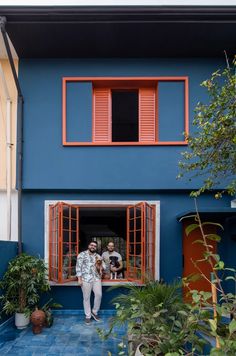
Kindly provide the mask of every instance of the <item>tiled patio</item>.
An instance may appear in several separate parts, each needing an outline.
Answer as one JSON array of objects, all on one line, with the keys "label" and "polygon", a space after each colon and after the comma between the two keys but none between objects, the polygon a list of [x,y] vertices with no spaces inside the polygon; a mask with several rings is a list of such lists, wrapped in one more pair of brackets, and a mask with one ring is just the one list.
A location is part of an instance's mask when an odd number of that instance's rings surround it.
[{"label": "tiled patio", "polygon": [[98,323],[93,320],[90,326],[85,325],[83,311],[61,311],[55,314],[54,319],[54,325],[50,328],[44,328],[42,333],[37,335],[32,334],[31,326],[24,330],[19,331],[11,324],[0,331],[0,355],[18,355],[25,356],[32,355],[37,356],[44,355],[51,356],[62,355],[67,356],[71,355],[90,356],[109,356],[107,355],[117,356],[119,351],[118,344],[122,341],[122,337],[126,332],[125,328],[116,329],[116,337],[103,341],[99,337],[96,330],[97,327],[108,330],[109,320],[113,316],[114,311],[101,311],[100,315],[103,320]]}]

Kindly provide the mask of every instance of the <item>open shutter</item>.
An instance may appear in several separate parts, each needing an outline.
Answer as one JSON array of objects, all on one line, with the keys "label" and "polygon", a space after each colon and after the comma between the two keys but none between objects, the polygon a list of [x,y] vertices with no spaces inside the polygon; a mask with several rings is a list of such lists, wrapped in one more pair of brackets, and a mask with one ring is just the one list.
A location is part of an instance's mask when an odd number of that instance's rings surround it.
[{"label": "open shutter", "polygon": [[108,88],[94,88],[93,95],[93,142],[107,142],[105,143],[111,142],[111,90]]},{"label": "open shutter", "polygon": [[64,282],[74,280],[76,280],[76,264],[77,256],[79,252],[79,207],[74,205],[63,203],[60,203],[61,209],[61,252],[59,262],[60,260],[61,268],[60,282]]},{"label": "open shutter", "polygon": [[155,275],[155,208],[149,204],[145,203],[144,216],[144,221],[145,243],[145,273],[146,277],[150,279],[154,279]]},{"label": "open shutter", "polygon": [[133,206],[127,207],[127,279],[131,281],[137,281],[142,282],[144,277],[145,270],[144,269],[144,208],[144,203],[140,203]]},{"label": "open shutter", "polygon": [[49,210],[49,280],[57,282],[59,278],[59,263],[58,259],[59,255],[59,242],[60,224],[59,203],[58,203],[54,205],[50,205]]},{"label": "open shutter", "polygon": [[156,89],[154,88],[140,88],[139,91],[139,142],[152,142],[152,143],[156,141],[156,106],[157,108],[156,99]]},{"label": "open shutter", "polygon": [[50,207],[50,223],[49,246],[49,272],[50,280],[60,283],[77,279],[76,278],[76,261],[79,250],[79,207],[61,202]]}]

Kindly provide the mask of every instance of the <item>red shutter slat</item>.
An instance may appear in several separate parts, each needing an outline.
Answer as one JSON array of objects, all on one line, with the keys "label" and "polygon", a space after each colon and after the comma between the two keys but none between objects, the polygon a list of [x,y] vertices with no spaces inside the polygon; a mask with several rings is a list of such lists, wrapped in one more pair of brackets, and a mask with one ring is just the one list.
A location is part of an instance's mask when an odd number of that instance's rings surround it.
[{"label": "red shutter slat", "polygon": [[95,88],[93,92],[93,142],[111,142],[111,90],[108,88]]},{"label": "red shutter slat", "polygon": [[154,88],[143,88],[139,89],[139,141],[142,142],[155,142],[156,140],[156,89]]}]

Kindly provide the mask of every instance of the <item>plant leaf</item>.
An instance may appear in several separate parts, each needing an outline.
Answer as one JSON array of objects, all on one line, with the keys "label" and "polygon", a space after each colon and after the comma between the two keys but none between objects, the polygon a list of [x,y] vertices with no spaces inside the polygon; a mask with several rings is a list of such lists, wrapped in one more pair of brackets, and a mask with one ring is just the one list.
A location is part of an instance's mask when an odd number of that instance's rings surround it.
[{"label": "plant leaf", "polygon": [[230,322],[229,326],[229,330],[230,334],[234,333],[236,330],[236,320],[234,319]]},{"label": "plant leaf", "polygon": [[198,224],[192,224],[188,226],[187,226],[185,230],[186,235],[189,236],[190,233],[196,229],[200,227],[199,226]]},{"label": "plant leaf", "polygon": [[221,237],[219,235],[215,234],[208,234],[206,235],[205,235],[207,239],[214,241],[220,242],[221,241]]},{"label": "plant leaf", "polygon": [[224,230],[223,226],[221,224],[213,222],[204,222],[203,221],[202,226],[208,225],[212,225],[220,227],[223,231]]}]

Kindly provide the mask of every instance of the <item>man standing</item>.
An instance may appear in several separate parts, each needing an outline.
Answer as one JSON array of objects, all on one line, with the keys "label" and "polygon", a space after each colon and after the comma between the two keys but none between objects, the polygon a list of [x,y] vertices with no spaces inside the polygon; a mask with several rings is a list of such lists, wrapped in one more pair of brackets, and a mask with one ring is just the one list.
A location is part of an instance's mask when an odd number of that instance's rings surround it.
[{"label": "man standing", "polygon": [[[83,301],[85,316],[85,323],[90,326],[92,316],[96,321],[100,321],[98,314],[100,307],[102,295],[101,275],[97,261],[101,261],[102,260],[100,255],[96,253],[97,249],[97,241],[92,241],[88,246],[87,250],[80,253],[77,258],[76,271],[76,275],[78,278],[78,284],[81,286],[83,295]],[[90,298],[92,290],[94,293],[94,306],[91,311]],[[105,264],[100,262],[100,266],[105,269]]]},{"label": "man standing", "polygon": [[[114,243],[111,241],[110,241],[107,246],[107,251],[102,253],[102,258],[105,263],[106,267],[105,268],[105,278],[110,278],[110,274],[111,272],[116,273],[118,278],[122,278],[122,274],[121,272],[123,268],[123,264],[121,255],[117,252],[115,250]],[[114,260],[118,262],[117,265],[118,266],[115,266],[113,265],[117,263],[113,263]]]}]

